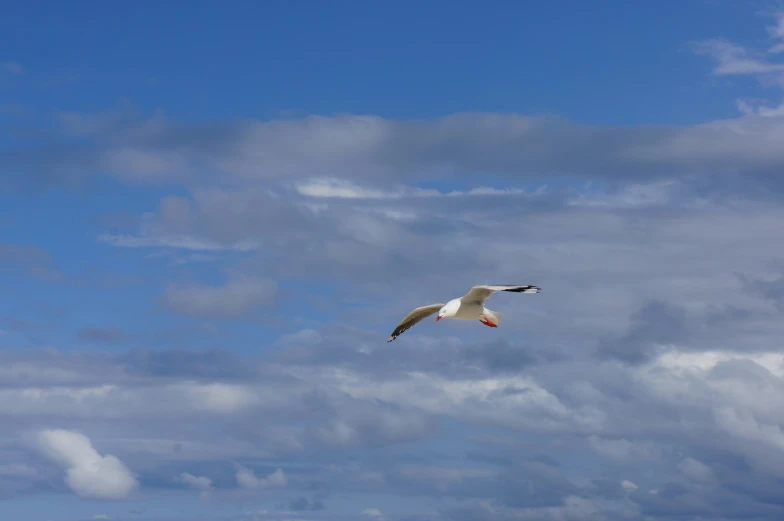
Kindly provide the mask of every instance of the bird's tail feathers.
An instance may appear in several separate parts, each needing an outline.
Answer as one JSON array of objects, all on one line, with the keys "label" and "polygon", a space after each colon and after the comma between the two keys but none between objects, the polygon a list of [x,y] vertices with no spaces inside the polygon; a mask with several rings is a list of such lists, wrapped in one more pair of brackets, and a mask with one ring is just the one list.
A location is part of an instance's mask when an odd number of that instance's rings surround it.
[{"label": "bird's tail feathers", "polygon": [[484,313],[491,321],[497,325],[500,324],[501,320],[503,319],[503,315],[501,312],[497,311],[490,310],[486,308],[485,307],[484,312]]}]

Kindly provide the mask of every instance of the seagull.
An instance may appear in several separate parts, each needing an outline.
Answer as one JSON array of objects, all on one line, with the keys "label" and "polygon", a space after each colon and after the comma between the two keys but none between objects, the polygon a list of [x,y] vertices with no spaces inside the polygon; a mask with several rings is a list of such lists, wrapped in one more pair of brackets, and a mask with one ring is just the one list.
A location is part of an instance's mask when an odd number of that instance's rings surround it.
[{"label": "seagull", "polygon": [[420,307],[413,310],[402,320],[392,333],[387,342],[393,341],[401,334],[425,318],[437,312],[436,322],[443,318],[448,318],[462,320],[478,320],[484,325],[495,328],[500,322],[503,315],[499,312],[490,310],[484,307],[485,301],[497,291],[502,291],[518,293],[539,293],[541,288],[531,285],[476,285],[467,294],[460,298],[453,299],[445,304],[438,303]]}]

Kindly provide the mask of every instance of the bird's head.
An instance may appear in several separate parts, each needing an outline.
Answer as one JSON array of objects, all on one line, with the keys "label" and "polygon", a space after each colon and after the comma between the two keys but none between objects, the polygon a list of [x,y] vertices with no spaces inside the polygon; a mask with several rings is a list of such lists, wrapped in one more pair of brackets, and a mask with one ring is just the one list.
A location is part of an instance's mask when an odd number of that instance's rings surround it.
[{"label": "bird's head", "polygon": [[460,303],[459,298],[455,300],[451,301],[445,305],[440,309],[438,314],[435,321],[439,321],[441,318],[454,316],[457,312]]}]

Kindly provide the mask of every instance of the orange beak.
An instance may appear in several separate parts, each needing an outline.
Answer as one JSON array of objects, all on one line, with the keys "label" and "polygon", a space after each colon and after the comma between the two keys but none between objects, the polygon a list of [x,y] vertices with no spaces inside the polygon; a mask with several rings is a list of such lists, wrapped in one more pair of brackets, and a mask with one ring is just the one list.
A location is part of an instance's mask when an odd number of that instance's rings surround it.
[{"label": "orange beak", "polygon": [[441,316],[440,315],[436,317],[436,322],[438,321],[443,317]]}]

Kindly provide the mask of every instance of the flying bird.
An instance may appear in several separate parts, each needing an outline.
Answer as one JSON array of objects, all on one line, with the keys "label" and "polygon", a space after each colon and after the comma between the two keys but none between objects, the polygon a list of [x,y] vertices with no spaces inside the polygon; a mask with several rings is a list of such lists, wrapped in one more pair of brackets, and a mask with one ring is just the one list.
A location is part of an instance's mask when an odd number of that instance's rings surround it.
[{"label": "flying bird", "polygon": [[477,320],[489,327],[497,327],[503,317],[500,312],[490,310],[484,307],[485,301],[497,291],[502,291],[520,293],[539,293],[541,288],[531,285],[479,285],[473,287],[467,294],[460,298],[453,299],[445,304],[438,303],[416,308],[407,315],[394,330],[387,342],[391,342],[404,332],[425,318],[437,313],[436,321],[445,318],[461,320]]}]

